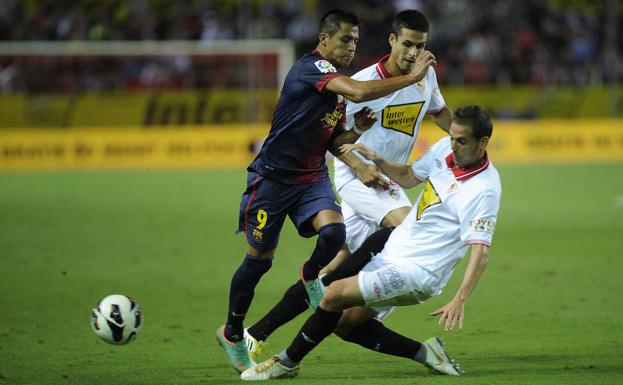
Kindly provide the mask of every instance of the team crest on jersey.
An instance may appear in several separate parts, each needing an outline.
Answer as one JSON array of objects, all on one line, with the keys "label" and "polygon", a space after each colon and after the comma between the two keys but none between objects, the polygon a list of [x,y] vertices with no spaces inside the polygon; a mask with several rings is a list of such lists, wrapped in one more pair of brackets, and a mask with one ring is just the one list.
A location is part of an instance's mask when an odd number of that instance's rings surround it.
[{"label": "team crest on jersey", "polygon": [[493,234],[495,227],[496,223],[494,218],[477,218],[469,222],[469,229],[473,232]]},{"label": "team crest on jersey", "polygon": [[421,101],[422,102],[387,106],[382,111],[382,121],[381,123],[384,128],[391,129],[414,137],[415,127],[425,102]]},{"label": "team crest on jersey", "polygon": [[319,60],[315,62],[314,61],[315,66],[319,69],[321,73],[324,73],[337,72],[336,68],[328,61],[326,60]]},{"label": "team crest on jersey", "polygon": [[332,127],[335,127],[340,120],[341,120],[343,116],[343,112],[340,110],[339,105],[338,105],[335,110],[331,113],[325,113],[325,116],[320,120],[324,123]]},{"label": "team crest on jersey", "polygon": [[459,190],[459,185],[456,181],[449,186],[447,191],[446,194],[448,195],[453,193]]},{"label": "team crest on jersey", "polygon": [[388,183],[388,185],[383,187],[384,189],[387,193],[389,197],[394,199],[397,200],[400,198],[400,188],[398,184],[394,181],[390,179]]},{"label": "team crest on jersey", "polygon": [[417,206],[417,220],[421,219],[423,211],[430,207],[441,203],[441,200],[434,187],[428,178],[425,185],[425,186]]}]

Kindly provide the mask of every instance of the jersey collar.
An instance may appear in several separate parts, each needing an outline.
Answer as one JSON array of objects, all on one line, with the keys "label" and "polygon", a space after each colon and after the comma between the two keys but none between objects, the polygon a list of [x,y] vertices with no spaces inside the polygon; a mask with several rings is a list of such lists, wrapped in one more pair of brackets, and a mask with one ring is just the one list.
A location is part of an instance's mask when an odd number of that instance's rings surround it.
[{"label": "jersey collar", "polygon": [[381,58],[377,63],[375,68],[379,76],[383,79],[389,78],[393,77],[393,75],[385,69],[383,63],[387,62],[391,54],[387,54]]},{"label": "jersey collar", "polygon": [[483,160],[479,163],[473,167],[468,169],[463,170],[455,166],[455,162],[454,157],[452,152],[446,158],[446,164],[451,170],[455,177],[457,181],[463,181],[468,179],[480,173],[486,169],[490,164],[487,153],[485,152]]}]

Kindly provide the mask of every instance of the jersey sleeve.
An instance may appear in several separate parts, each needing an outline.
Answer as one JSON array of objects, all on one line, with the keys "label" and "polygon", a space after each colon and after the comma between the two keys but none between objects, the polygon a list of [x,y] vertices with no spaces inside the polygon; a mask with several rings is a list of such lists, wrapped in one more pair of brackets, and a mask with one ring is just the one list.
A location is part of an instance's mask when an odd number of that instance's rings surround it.
[{"label": "jersey sleeve", "polygon": [[319,59],[305,64],[301,70],[300,76],[300,80],[304,83],[315,88],[320,92],[323,91],[329,81],[337,77],[346,76],[336,71],[338,70],[328,61],[323,59]]},{"label": "jersey sleeve", "polygon": [[493,235],[495,230],[500,198],[498,193],[493,190],[489,189],[480,193],[473,199],[463,203],[459,208],[460,234],[461,241],[466,244],[483,244],[490,246],[492,242]]},{"label": "jersey sleeve", "polygon": [[429,66],[430,80],[430,84],[432,88],[431,99],[426,113],[430,113],[434,114],[442,110],[446,104],[445,100],[442,95],[438,84],[436,74],[433,68]]}]

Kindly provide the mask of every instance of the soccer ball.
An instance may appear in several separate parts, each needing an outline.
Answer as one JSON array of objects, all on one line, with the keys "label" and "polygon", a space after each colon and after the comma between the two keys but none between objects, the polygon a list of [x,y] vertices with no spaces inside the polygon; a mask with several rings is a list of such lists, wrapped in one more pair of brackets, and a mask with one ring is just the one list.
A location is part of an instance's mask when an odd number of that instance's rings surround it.
[{"label": "soccer ball", "polygon": [[112,344],[121,345],[130,342],[142,328],[143,321],[142,313],[139,305],[132,299],[124,295],[115,294],[106,297],[99,301],[92,311],[91,320],[91,326],[94,332],[105,341]]}]

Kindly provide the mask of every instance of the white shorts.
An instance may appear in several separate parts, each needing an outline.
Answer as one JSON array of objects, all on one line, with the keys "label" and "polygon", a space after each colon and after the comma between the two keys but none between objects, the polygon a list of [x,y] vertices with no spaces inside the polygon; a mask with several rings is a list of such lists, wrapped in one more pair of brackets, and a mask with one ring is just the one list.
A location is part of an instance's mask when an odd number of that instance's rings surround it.
[{"label": "white shorts", "polygon": [[390,185],[388,189],[374,188],[367,187],[358,179],[353,179],[344,185],[338,192],[342,200],[342,212],[346,229],[346,245],[350,252],[354,251],[362,244],[365,239],[373,233],[379,230],[381,223],[388,213],[402,207],[411,207],[412,205],[404,190],[395,181],[390,181]]},{"label": "white shorts", "polygon": [[434,295],[434,277],[429,273],[417,265],[407,261],[387,261],[379,258],[377,253],[372,259],[361,271],[358,276],[358,284],[366,305],[380,313],[386,312],[393,306],[404,306],[422,303]]}]

